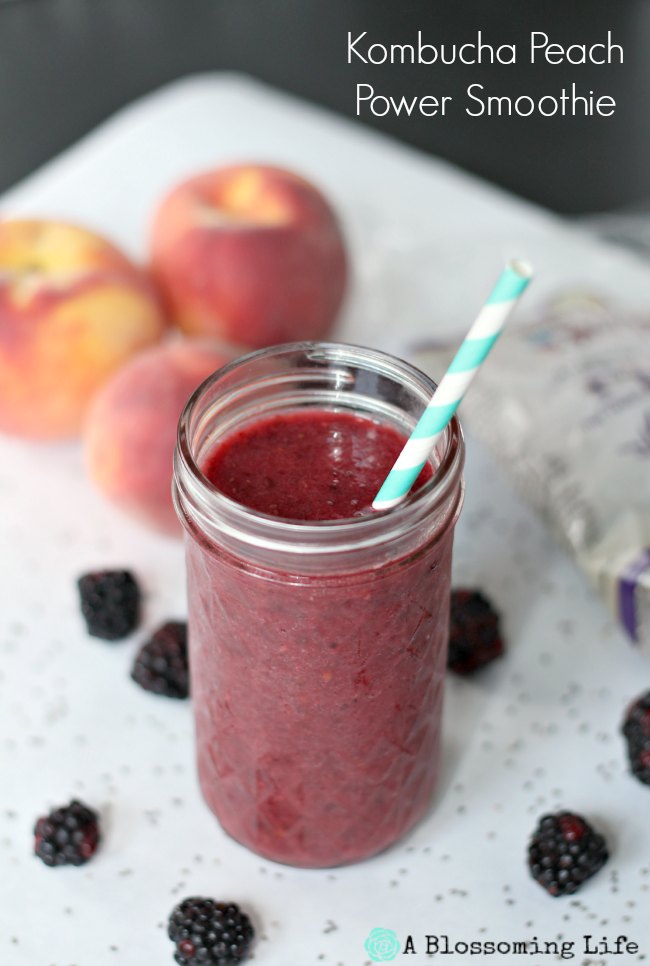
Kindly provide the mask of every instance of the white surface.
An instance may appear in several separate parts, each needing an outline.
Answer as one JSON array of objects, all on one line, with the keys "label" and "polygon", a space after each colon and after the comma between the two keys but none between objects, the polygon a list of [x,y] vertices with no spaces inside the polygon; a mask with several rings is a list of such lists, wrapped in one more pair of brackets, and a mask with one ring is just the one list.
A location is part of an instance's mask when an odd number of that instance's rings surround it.
[{"label": "white surface", "polygon": [[[457,532],[455,583],[480,585],[504,613],[509,655],[470,681],[450,679],[445,716],[445,762],[434,811],[407,840],[371,862],[331,872],[298,871],[265,862],[225,838],[198,795],[192,759],[191,707],[144,694],[127,677],[134,652],[149,628],[184,611],[182,547],[144,531],[101,501],[84,479],[76,445],[33,445],[3,438],[0,442],[0,765],[3,791],[0,806],[0,963],[4,966],[143,966],[173,961],[163,925],[174,902],[190,894],[238,900],[254,915],[260,936],[254,960],[265,966],[364,966],[364,936],[377,925],[413,934],[419,955],[395,962],[427,962],[422,935],[446,933],[454,940],[575,940],[575,963],[637,963],[638,956],[582,956],[582,936],[626,933],[650,959],[650,927],[646,914],[650,884],[650,791],[628,775],[619,725],[626,702],[649,684],[650,668],[611,624],[600,602],[479,448],[469,442],[466,506]],[[205,76],[172,86],[128,109],[2,199],[1,212],[43,214],[88,222],[143,258],[151,210],[164,188],[198,168],[236,159],[263,159],[295,167],[322,185],[342,213],[358,273],[339,333],[343,339],[393,348],[467,325],[506,257],[516,253],[533,261],[539,276],[528,298],[530,306],[561,286],[586,285],[641,306],[649,304],[650,277],[641,263],[564,228],[555,218],[407,149],[242,78]],[[584,812],[608,837],[613,858],[575,899],[552,900],[529,878],[525,865],[526,841],[540,813],[561,806]],[[129,643],[108,645],[86,638],[78,613],[74,578],[86,569],[113,564],[132,566],[148,591],[144,627]],[[105,840],[101,853],[84,869],[48,869],[30,855],[34,817],[74,795],[103,810]],[[485,957],[486,962],[554,963],[550,955]],[[452,966],[483,961],[483,957],[455,955]]]}]

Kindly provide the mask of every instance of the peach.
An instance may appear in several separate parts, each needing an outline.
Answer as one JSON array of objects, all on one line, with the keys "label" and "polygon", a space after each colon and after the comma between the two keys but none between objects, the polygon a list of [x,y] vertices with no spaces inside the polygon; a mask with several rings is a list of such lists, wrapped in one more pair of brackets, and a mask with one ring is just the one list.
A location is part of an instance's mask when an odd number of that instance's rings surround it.
[{"label": "peach", "polygon": [[0,223],[0,430],[29,437],[48,438],[72,436],[78,433],[88,400],[107,376],[135,352],[159,340],[166,327],[160,301],[146,275],[108,241],[84,228],[47,220],[8,220]]},{"label": "peach", "polygon": [[144,522],[165,533],[180,533],[171,498],[172,462],[179,417],[189,396],[200,383],[229,360],[211,344],[198,340],[184,340],[155,347],[144,352],[128,363],[100,389],[90,407],[84,429],[85,462],[91,479],[109,499]]},{"label": "peach", "polygon": [[320,339],[329,333],[341,303],[346,283],[347,265],[343,238],[334,212],[319,190],[297,174],[275,167],[248,164],[221,168],[189,179],[170,192],[157,211],[152,230],[152,269],[179,324],[187,333],[216,336],[237,345],[258,348],[286,341]]}]

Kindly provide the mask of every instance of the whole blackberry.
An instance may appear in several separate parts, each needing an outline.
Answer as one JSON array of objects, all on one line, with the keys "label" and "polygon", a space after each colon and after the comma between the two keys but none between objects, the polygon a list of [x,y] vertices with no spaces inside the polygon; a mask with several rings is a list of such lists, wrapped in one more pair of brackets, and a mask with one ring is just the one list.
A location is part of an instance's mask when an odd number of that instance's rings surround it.
[{"label": "whole blackberry", "polygon": [[81,610],[87,626],[88,633],[92,636],[112,641],[123,638],[132,632],[138,624],[140,607],[140,592],[138,584],[129,570],[106,570],[84,574],[77,580],[81,604]]},{"label": "whole blackberry", "polygon": [[94,854],[97,849],[100,839],[98,815],[95,811],[77,800],[72,800],[69,805],[56,808],[47,815],[39,818],[34,826],[34,852],[47,866],[55,866],[70,864],[78,866],[87,862]]},{"label": "whole blackberry", "polygon": [[175,959],[179,966],[235,966],[246,958],[254,933],[250,919],[233,903],[217,902],[209,898],[192,897],[186,899],[173,909],[169,919],[168,936],[176,945]]},{"label": "whole blackberry", "polygon": [[642,782],[650,785],[650,690],[639,697],[628,707],[623,724],[622,731],[627,741],[627,750],[631,769],[634,775]]},{"label": "whole blackberry", "polygon": [[448,663],[449,669],[460,675],[469,674],[503,654],[504,646],[499,627],[499,617],[488,599],[480,591],[468,589],[452,590],[451,599]]},{"label": "whole blackberry", "polygon": [[596,873],[608,860],[608,852],[604,838],[594,830],[584,818],[571,812],[564,811],[543,816],[529,844],[528,861],[531,876],[554,897],[576,892],[584,882]]},{"label": "whole blackberry", "polygon": [[136,658],[131,674],[132,679],[146,690],[168,697],[181,699],[189,696],[189,675],[187,645],[187,625],[183,622],[167,622],[156,631],[148,642],[143,645]]}]

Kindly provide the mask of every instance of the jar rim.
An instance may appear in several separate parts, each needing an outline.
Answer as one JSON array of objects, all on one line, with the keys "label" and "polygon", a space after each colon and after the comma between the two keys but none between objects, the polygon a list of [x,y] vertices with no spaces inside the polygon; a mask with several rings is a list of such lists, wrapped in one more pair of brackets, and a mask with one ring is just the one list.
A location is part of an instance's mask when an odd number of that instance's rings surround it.
[{"label": "jar rim", "polygon": [[[200,384],[187,401],[179,421],[174,463],[173,497],[177,513],[185,526],[190,518],[201,528],[209,530],[218,520],[218,532],[255,546],[298,554],[339,552],[374,546],[388,541],[395,533],[414,528],[427,516],[447,500],[456,488],[458,492],[457,505],[450,517],[450,526],[456,521],[462,500],[462,472],[464,461],[464,439],[458,418],[454,416],[441,438],[442,454],[431,478],[401,503],[390,509],[352,518],[314,521],[295,520],[266,514],[248,507],[223,494],[203,473],[194,453],[192,443],[192,424],[202,400],[216,383],[241,368],[257,361],[302,353],[341,362],[370,363],[378,372],[392,370],[431,396],[437,387],[433,380],[414,366],[383,351],[347,343],[302,341],[281,344],[251,352],[234,360],[216,371]],[[188,514],[186,510],[188,503],[192,511]]]}]

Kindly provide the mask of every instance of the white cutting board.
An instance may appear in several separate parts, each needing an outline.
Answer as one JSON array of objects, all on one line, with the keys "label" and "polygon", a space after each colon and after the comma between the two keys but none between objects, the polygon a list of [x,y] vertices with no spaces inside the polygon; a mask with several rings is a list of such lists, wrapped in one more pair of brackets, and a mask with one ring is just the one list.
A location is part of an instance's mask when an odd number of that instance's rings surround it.
[{"label": "white cutting board", "polygon": [[[576,963],[637,963],[637,956],[587,956],[582,936],[625,933],[650,957],[650,927],[647,916],[650,882],[650,790],[628,776],[618,725],[627,701],[650,684],[650,667],[622,637],[583,578],[511,490],[487,454],[469,440],[466,505],[456,536],[455,583],[479,585],[499,603],[509,644],[509,656],[469,681],[450,679],[445,714],[445,757],[434,810],[409,838],[373,861],[331,872],[293,870],[261,860],[225,837],[199,796],[193,766],[191,707],[144,694],[127,677],[133,655],[145,633],[166,618],[184,616],[182,546],[147,532],[102,501],[84,479],[77,445],[33,445],[3,437],[0,441],[0,961],[3,966],[145,966],[173,962],[163,923],[175,902],[190,894],[237,900],[252,913],[260,938],[253,955],[260,966],[362,966],[369,961],[362,944],[371,928],[382,926],[413,937],[417,954],[395,962],[425,963],[425,934],[449,935],[451,942],[537,940],[573,942]],[[49,215],[88,223],[144,259],[152,209],[163,191],[195,170],[238,160],[264,160],[294,167],[321,185],[342,214],[357,277],[338,332],[342,339],[398,350],[466,327],[506,258],[515,253],[534,262],[538,275],[522,315],[562,286],[593,288],[639,308],[650,304],[650,273],[641,262],[568,229],[560,220],[448,166],[243,77],[206,74],[176,83],[131,106],[0,199],[1,214]],[[527,877],[526,840],[541,812],[561,807],[580,810],[606,833],[613,853],[609,865],[574,899],[553,900]],[[78,613],[74,579],[87,568],[130,565],[147,590],[145,625],[132,641],[112,646],[86,638]],[[75,795],[102,809],[105,837],[101,853],[85,868],[49,870],[31,855],[34,817]],[[554,956],[472,956],[460,954],[447,960],[453,966],[485,962],[545,964]]]}]

